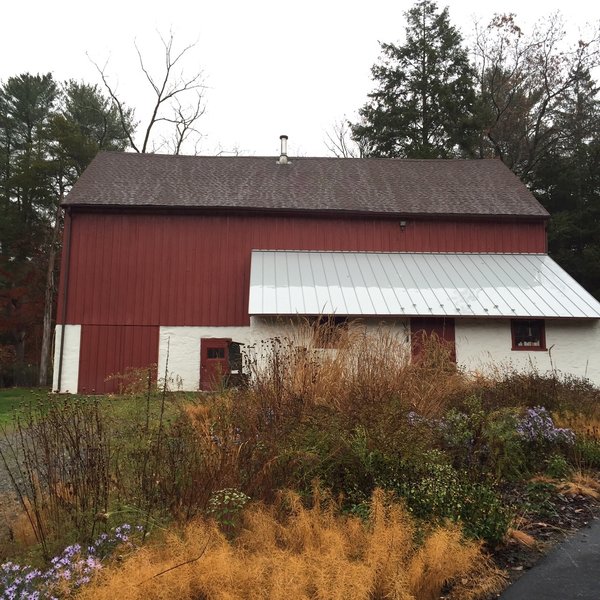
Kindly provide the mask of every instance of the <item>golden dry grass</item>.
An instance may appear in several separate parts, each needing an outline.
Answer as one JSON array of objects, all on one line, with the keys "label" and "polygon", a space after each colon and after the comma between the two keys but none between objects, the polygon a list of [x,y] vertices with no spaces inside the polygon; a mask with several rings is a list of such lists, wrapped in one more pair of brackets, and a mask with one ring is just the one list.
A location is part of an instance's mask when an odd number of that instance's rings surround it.
[{"label": "golden dry grass", "polygon": [[593,473],[588,473],[584,471],[575,471],[565,480],[559,480],[546,476],[534,476],[531,481],[553,484],[560,493],[564,495],[578,495],[590,497],[596,500],[600,500],[600,481],[597,474]]},{"label": "golden dry grass", "polygon": [[[22,506],[14,496],[10,494],[0,494],[0,554],[10,554],[10,548],[16,548],[24,549],[29,548],[35,545],[37,541],[35,532],[27,515]],[[31,505],[27,499],[25,501],[31,511]]]},{"label": "golden dry grass", "polygon": [[456,583],[458,591],[451,597],[471,600],[501,589],[504,581],[476,542],[465,540],[457,526],[431,529],[420,544],[413,520],[400,505],[392,503],[381,491],[376,491],[371,502],[371,520],[366,523],[357,518],[340,515],[336,504],[327,498],[318,498],[312,508],[304,508],[297,495],[286,493],[270,510],[260,506],[245,511],[243,533],[233,542],[228,542],[213,524],[198,520],[188,525],[181,534],[170,533],[160,542],[142,549],[122,564],[108,567],[92,586],[81,592],[81,599],[108,600],[120,599],[243,600],[359,600],[363,599],[430,600],[438,598],[445,585]]},{"label": "golden dry grass", "polygon": [[[579,413],[571,411],[567,411],[560,413],[553,413],[552,416],[556,426],[571,429],[578,435],[582,435],[596,440],[600,440],[600,414]],[[597,410],[600,413],[600,409]]]},{"label": "golden dry grass", "polygon": [[11,536],[16,544],[21,548],[27,548],[31,547],[37,543],[36,535],[30,520],[24,511],[20,511],[14,518],[10,526]]},{"label": "golden dry grass", "polygon": [[509,541],[513,541],[523,546],[530,548],[535,547],[537,543],[534,537],[527,533],[519,529],[509,528],[507,534],[507,538]]},{"label": "golden dry grass", "polygon": [[580,471],[579,471],[572,474],[567,481],[557,484],[557,487],[562,494],[569,495],[580,495],[592,498],[596,500],[600,500],[600,482],[596,476]]},{"label": "golden dry grass", "polygon": [[412,363],[409,343],[404,330],[385,327],[370,329],[358,320],[339,330],[335,338],[335,348],[317,348],[314,341],[332,335],[329,329],[322,331],[306,322],[295,325],[293,334],[288,337],[270,340],[256,348],[249,358],[248,366],[252,374],[251,390],[263,400],[270,399],[289,409],[301,410],[311,406],[334,406],[339,412],[350,413],[367,405],[380,405],[382,401],[395,398],[407,408],[427,417],[441,416],[450,398],[467,394],[473,385],[472,380],[456,369],[448,349],[434,336],[424,338],[419,360]]}]

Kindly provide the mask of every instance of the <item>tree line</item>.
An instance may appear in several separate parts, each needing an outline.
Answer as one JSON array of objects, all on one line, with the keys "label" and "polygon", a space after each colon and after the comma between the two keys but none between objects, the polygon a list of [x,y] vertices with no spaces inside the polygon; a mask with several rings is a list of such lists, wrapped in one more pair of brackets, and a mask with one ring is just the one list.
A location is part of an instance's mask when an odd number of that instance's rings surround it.
[{"label": "tree line", "polygon": [[[123,150],[129,144],[116,108],[97,86],[73,81],[57,82],[51,74],[40,75],[24,74],[7,79],[0,89],[0,384],[35,383],[40,363],[47,370],[56,290],[56,276],[62,220],[59,206],[64,195],[98,152],[102,150]],[[127,124],[131,125],[132,113],[128,110],[125,116]]]},{"label": "tree line", "polygon": [[420,0],[406,14],[406,34],[403,44],[381,43],[381,59],[372,68],[374,87],[355,122],[342,122],[329,134],[328,147],[339,156],[422,158],[498,158],[517,174],[552,215],[548,230],[550,255],[593,295],[600,300],[600,113],[599,86],[594,76],[600,66],[600,52],[598,30],[569,45],[563,22],[558,14],[537,23],[532,32],[526,33],[519,27],[515,15],[496,15],[487,26],[476,26],[473,45],[469,52],[459,30],[451,24],[448,9],[440,10],[433,0]]}]

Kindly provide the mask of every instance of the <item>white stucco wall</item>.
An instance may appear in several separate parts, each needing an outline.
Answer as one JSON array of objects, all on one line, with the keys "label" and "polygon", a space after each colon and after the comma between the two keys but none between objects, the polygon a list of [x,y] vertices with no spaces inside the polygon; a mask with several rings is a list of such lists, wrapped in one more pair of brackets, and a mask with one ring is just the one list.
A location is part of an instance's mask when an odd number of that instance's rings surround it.
[{"label": "white stucco wall", "polygon": [[[160,326],[158,372],[159,380],[164,380],[166,372],[169,386],[172,390],[194,391],[199,389],[200,381],[200,342],[202,338],[229,338],[236,342],[249,346],[277,336],[282,337],[293,335],[293,319],[276,319],[265,317],[252,317],[250,327],[216,327]],[[403,341],[408,341],[408,324],[403,320],[386,320],[384,324],[401,337]],[[365,319],[358,322],[364,324],[368,331],[375,331],[382,321],[377,319]]]},{"label": "white stucco wall", "polygon": [[55,329],[55,341],[53,379],[52,390],[64,393],[76,393],[78,388],[79,365],[80,355],[81,331],[81,325],[66,325],[64,337],[64,351],[62,359],[62,367],[60,391],[58,388],[58,374],[60,362],[61,339],[62,325],[57,325]]},{"label": "white stucco wall", "polygon": [[[543,374],[552,371],[587,378],[593,383],[600,386],[600,320],[546,320],[546,351],[513,351],[510,320],[490,319],[457,319],[455,323],[456,329],[456,354],[458,364],[467,371],[484,373],[489,375],[508,369],[524,371],[534,368]],[[256,344],[271,337],[291,335],[292,327],[290,321],[253,317],[249,327],[161,327],[159,345],[159,378],[163,378],[167,364],[167,346],[169,346],[168,373],[173,389],[194,390],[199,389],[200,369],[200,339],[205,338],[228,338],[246,345]],[[360,319],[368,331],[372,332],[382,325],[389,328],[404,341],[408,341],[408,321],[400,320]]]},{"label": "white stucco wall", "polygon": [[510,320],[482,319],[456,319],[456,347],[457,363],[469,371],[479,371],[486,374],[492,374],[497,369],[529,370],[535,368],[541,373],[546,373],[554,369],[560,373],[587,378],[596,385],[600,385],[600,320],[545,320],[547,351],[512,351],[511,325]]},{"label": "white stucco wall", "polygon": [[286,324],[273,322],[267,319],[252,318],[250,327],[204,327],[182,326],[160,326],[159,344],[158,376],[162,381],[167,373],[169,387],[175,390],[194,391],[199,389],[200,381],[200,342],[202,338],[229,338],[242,344],[249,345],[285,333],[287,329]]}]

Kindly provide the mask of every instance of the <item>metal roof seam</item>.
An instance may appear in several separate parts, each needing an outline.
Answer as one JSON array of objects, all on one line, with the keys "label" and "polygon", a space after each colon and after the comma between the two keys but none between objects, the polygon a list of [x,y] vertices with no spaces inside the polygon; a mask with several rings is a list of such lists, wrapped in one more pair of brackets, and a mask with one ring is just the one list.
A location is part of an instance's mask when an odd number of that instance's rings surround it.
[{"label": "metal roof seam", "polygon": [[[569,280],[576,285],[569,288],[575,293],[582,303],[583,303],[589,308],[591,312],[600,317],[600,313],[590,304],[586,298],[579,293],[579,289],[583,289],[569,273],[561,269],[566,276],[565,279]],[[549,264],[542,260],[542,265],[550,271],[555,275],[555,268],[557,267],[560,269],[559,265],[553,261]],[[589,297],[589,293],[586,293]]]},{"label": "metal roof seam", "polygon": [[[452,261],[448,260],[449,267],[453,269],[457,276],[469,290],[471,294],[475,300],[484,311],[485,309],[484,304],[480,301],[471,284],[468,284],[465,278],[458,270]],[[481,286],[478,286],[478,289],[482,292],[487,296],[487,295]],[[474,316],[476,313],[470,305],[471,311]],[[470,274],[467,270],[465,274]]]},{"label": "metal roof seam", "polygon": [[[327,290],[327,294],[329,298],[329,304],[332,310],[328,311],[330,314],[331,312],[335,313],[335,309],[332,298],[331,293],[329,280],[328,282],[327,277],[327,273],[324,262],[323,258],[324,252],[319,254],[322,269],[325,276],[325,286]],[[319,313],[327,314],[324,310]]]},{"label": "metal roof seam", "polygon": [[[431,288],[430,291],[438,306],[442,306],[442,309],[445,315],[447,315],[447,311],[443,307],[442,303],[440,303],[437,295],[433,288]],[[415,264],[420,274],[426,282],[428,280],[423,271],[418,261],[415,261]],[[428,306],[428,310],[430,311],[430,314],[435,314],[431,306]],[[437,279],[436,273],[432,271],[433,276]],[[437,280],[438,285],[441,283]],[[428,305],[432,303],[428,301]]]},{"label": "metal roof seam", "polygon": [[[346,268],[348,272],[348,277],[350,278],[350,282],[352,287],[352,291],[354,295],[354,299],[357,305],[359,305],[360,301],[357,293],[355,284],[352,278],[352,273],[349,267],[347,262],[347,258],[346,254],[343,254],[344,263]],[[344,302],[346,306],[346,309],[348,309],[348,303],[347,305],[345,294],[344,296]]]},{"label": "metal roof seam", "polygon": [[[406,268],[406,274],[411,280],[413,284],[414,289],[416,289],[421,297],[421,298],[426,305],[427,302],[422,293],[405,261],[405,255],[401,254],[399,257],[403,264]],[[408,293],[411,303],[410,312],[412,309],[418,305],[412,300],[415,300],[409,292]],[[396,266],[392,261],[392,264],[398,275],[398,280],[403,281],[402,277],[398,271]]]},{"label": "metal roof seam", "polygon": [[[377,307],[376,309],[376,304],[373,299],[373,297],[368,285],[362,268],[359,260],[356,260],[357,264],[358,270],[362,279],[366,293],[369,298],[370,303],[373,308],[373,313],[378,314]],[[382,295],[383,300],[387,307],[385,300]]]},{"label": "metal roof seam", "polygon": [[[508,293],[512,297],[516,304],[520,305],[523,310],[527,313],[527,316],[534,316],[529,311],[522,303],[509,286],[506,289]],[[506,271],[496,260],[496,257],[493,257],[492,259],[503,273],[510,279],[514,287],[518,287],[514,280]],[[516,315],[516,308],[509,307],[512,313]]]},{"label": "metal roof seam", "polygon": [[[380,256],[378,254],[377,259],[381,268],[381,270],[389,285],[389,288],[392,292],[400,309],[403,310],[402,304],[392,284],[388,274],[385,270]],[[386,301],[386,306],[388,306],[387,303]]]},{"label": "metal roof seam", "polygon": [[[504,255],[500,257],[494,257],[494,259],[497,263],[499,267],[513,283],[515,288],[521,290],[522,287],[515,278],[515,274],[517,278],[522,277],[521,273],[512,265],[508,261]],[[520,298],[509,288],[510,293],[517,303],[527,312],[528,312],[530,317],[535,317],[536,315],[535,311],[532,312],[530,308],[526,307],[523,303],[523,298]],[[547,308],[551,308],[544,300],[543,298],[535,288],[531,288],[533,292],[538,298]],[[505,264],[503,266],[498,262],[500,258]],[[534,308],[537,308],[537,303],[533,302]],[[506,269],[512,269],[513,273],[512,274]],[[512,309],[515,314],[517,309]]]},{"label": "metal roof seam", "polygon": [[[474,261],[472,256],[470,256],[469,259],[471,261],[476,272],[480,274],[487,283],[491,292],[492,290],[497,298],[495,301],[486,291],[486,294],[490,300],[491,304],[491,309],[495,309],[499,314],[495,316],[504,316],[499,307],[501,305],[497,303],[499,302],[505,304],[509,308],[508,304],[500,295],[496,287],[488,276],[488,269],[482,270]],[[480,257],[483,262],[483,258],[480,255]]]},{"label": "metal roof seam", "polygon": [[250,277],[249,312],[259,314],[332,312],[370,316],[396,315],[521,318],[600,318],[600,304],[578,284],[547,255],[489,254],[420,253],[302,252],[253,251]]},{"label": "metal roof seam", "polygon": [[[565,297],[572,306],[575,303],[569,301],[568,297],[564,293],[559,287],[555,285],[553,281],[549,280],[548,279],[548,283],[557,291],[552,295],[552,299],[556,301],[562,308],[565,312],[569,313],[569,315],[573,317],[577,316],[573,312],[572,307],[570,309],[556,294],[556,292]],[[538,263],[537,270],[540,274],[544,266],[543,260]],[[526,258],[527,264],[531,264],[531,262],[527,256]],[[536,290],[535,290],[539,297],[542,295]],[[572,291],[575,292],[575,290]]]},{"label": "metal roof seam", "polygon": [[[451,307],[460,312],[460,309],[458,309],[456,300],[452,296],[449,290],[454,286],[454,283],[448,272],[443,266],[438,255],[433,257],[436,263],[439,281],[441,289],[444,291],[444,304],[440,303],[440,307],[445,310],[444,306],[445,306],[449,303]],[[454,288],[463,301],[463,306],[468,306],[468,303],[459,288]],[[465,290],[469,288],[464,285]],[[451,285],[447,285],[448,282]]]},{"label": "metal roof seam", "polygon": [[300,297],[302,298],[302,302],[304,313],[305,315],[306,313],[306,299],[304,293],[304,288],[302,274],[302,270],[300,264],[299,256],[297,254],[296,256],[298,264],[298,271],[300,286]]}]

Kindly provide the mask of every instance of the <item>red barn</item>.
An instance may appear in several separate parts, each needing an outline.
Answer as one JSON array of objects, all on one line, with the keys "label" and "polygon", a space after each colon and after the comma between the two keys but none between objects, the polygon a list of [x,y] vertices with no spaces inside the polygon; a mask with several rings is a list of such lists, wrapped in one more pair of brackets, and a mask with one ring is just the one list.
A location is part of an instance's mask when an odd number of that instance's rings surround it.
[{"label": "red barn", "polygon": [[385,323],[408,333],[417,329],[441,332],[453,345],[458,365],[479,370],[492,363],[510,363],[519,368],[534,364],[544,371],[552,366],[600,384],[600,305],[547,256],[546,229],[549,215],[516,176],[498,160],[417,160],[257,157],[207,157],[117,153],[102,153],[93,161],[64,201],[65,227],[55,345],[54,390],[88,393],[112,392],[117,384],[108,376],[155,363],[163,374],[168,357],[168,371],[188,390],[204,388],[215,365],[228,368],[232,343],[248,344],[270,336],[283,316],[334,314],[338,318],[360,318],[363,322]]}]

